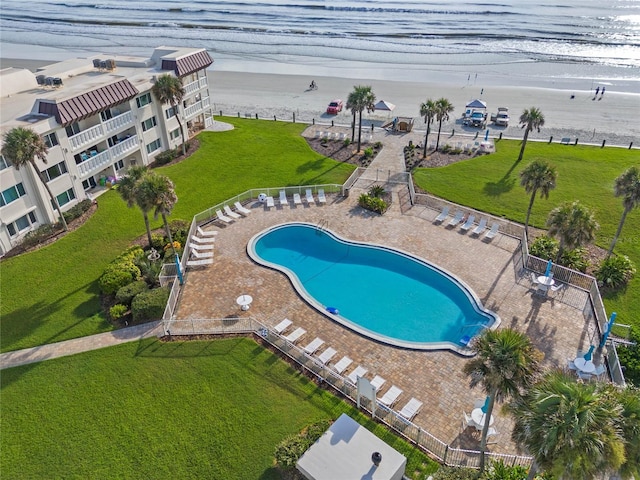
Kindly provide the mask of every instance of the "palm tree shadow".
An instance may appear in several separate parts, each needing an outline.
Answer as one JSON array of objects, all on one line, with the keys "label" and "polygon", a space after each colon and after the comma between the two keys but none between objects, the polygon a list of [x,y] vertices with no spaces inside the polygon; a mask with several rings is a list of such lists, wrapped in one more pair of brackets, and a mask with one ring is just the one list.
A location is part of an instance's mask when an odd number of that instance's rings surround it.
[{"label": "palm tree shadow", "polygon": [[497,197],[513,189],[515,183],[515,179],[513,178],[508,173],[497,182],[487,182],[483,188],[483,192],[488,195],[493,197]]}]

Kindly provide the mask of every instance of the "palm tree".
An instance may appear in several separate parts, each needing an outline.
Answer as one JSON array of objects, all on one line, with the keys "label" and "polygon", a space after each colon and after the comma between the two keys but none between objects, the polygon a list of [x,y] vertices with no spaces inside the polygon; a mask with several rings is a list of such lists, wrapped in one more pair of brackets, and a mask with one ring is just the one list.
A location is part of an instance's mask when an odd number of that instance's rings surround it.
[{"label": "palm tree", "polygon": [[561,258],[565,248],[575,248],[585,244],[593,240],[595,233],[599,226],[590,210],[578,201],[566,202],[552,210],[549,214],[547,221],[550,235],[559,237],[559,247],[556,262]]},{"label": "palm tree", "polygon": [[640,206],[640,171],[638,167],[632,166],[625,171],[616,179],[614,189],[614,195],[617,197],[623,197],[623,204],[624,210],[617,230],[607,254],[607,258],[612,254],[626,219],[627,214],[633,209]]},{"label": "palm tree", "polygon": [[186,154],[185,137],[183,126],[180,117],[178,106],[181,103],[186,92],[183,86],[182,79],[168,74],[163,74],[157,78],[152,88],[152,91],[155,97],[163,104],[170,104],[173,110],[180,129],[182,140],[182,152],[184,156]]},{"label": "palm tree", "polygon": [[476,356],[468,361],[463,368],[464,373],[470,377],[470,387],[481,385],[484,391],[489,397],[486,414],[486,421],[482,431],[481,445],[480,472],[484,471],[486,443],[490,417],[496,401],[502,402],[509,397],[518,397],[533,381],[540,368],[539,363],[542,358],[542,353],[536,349],[526,335],[510,328],[498,330],[485,329],[471,344],[471,350]]},{"label": "palm tree", "polygon": [[449,121],[449,114],[454,111],[454,108],[447,98],[441,98],[435,102],[435,116],[439,123],[438,133],[436,147],[436,151],[438,150],[442,124],[443,121]]},{"label": "palm tree", "polygon": [[[558,370],[547,373],[543,379],[532,387],[521,397],[517,398],[508,407],[515,420],[512,438],[519,446],[526,449],[534,458],[534,463],[530,469],[528,479],[532,480],[540,467],[560,479],[593,479],[607,471],[616,470],[626,463],[624,430],[620,425],[623,407],[613,386],[601,382],[577,383],[574,377],[565,372]],[[634,430],[637,434],[638,422],[636,418]]]},{"label": "palm tree", "polygon": [[524,136],[517,162],[522,161],[529,133],[535,128],[539,132],[541,127],[544,126],[545,120],[544,116],[540,110],[534,106],[529,109],[525,109],[519,119],[520,128],[525,128]]},{"label": "palm tree", "polygon": [[640,478],[640,389],[629,384],[628,383],[624,389],[610,385],[614,394],[622,406],[622,412],[619,418],[626,444],[625,446],[626,462],[620,467],[619,471],[623,478]]},{"label": "palm tree", "polygon": [[29,128],[21,127],[16,127],[5,133],[1,153],[17,170],[24,166],[30,165],[44,186],[50,198],[53,205],[58,212],[60,220],[65,231],[69,230],[67,224],[56,197],[52,193],[43,174],[36,165],[36,158],[46,164],[48,149],[42,138],[35,132]]},{"label": "palm tree", "polygon": [[420,107],[420,115],[424,116],[427,127],[425,138],[423,156],[426,157],[427,149],[427,145],[428,137],[430,133],[430,127],[433,120],[437,113],[437,109],[436,102],[430,99],[427,99],[426,102],[422,103]]},{"label": "palm tree", "polygon": [[375,110],[374,103],[375,105],[376,97],[371,86],[355,86],[353,91],[349,95],[346,107],[352,111],[355,119],[356,111],[359,115],[358,138],[358,143],[357,150],[360,151],[361,145],[362,115],[363,111],[366,109],[369,113]]},{"label": "palm tree", "polygon": [[548,198],[550,190],[554,189],[556,185],[557,172],[555,168],[545,161],[541,160],[535,160],[526,167],[520,173],[521,180],[520,184],[524,187],[526,192],[531,195],[525,222],[525,233],[528,233],[528,226],[531,212],[537,192],[539,191],[542,198]]},{"label": "palm tree", "polygon": [[140,180],[149,172],[146,166],[133,166],[128,169],[127,174],[118,183],[118,190],[121,196],[129,208],[137,205],[142,211],[148,238],[149,247],[152,247],[152,239],[149,219],[148,216],[149,208],[144,209],[142,205],[137,201],[137,191]]}]

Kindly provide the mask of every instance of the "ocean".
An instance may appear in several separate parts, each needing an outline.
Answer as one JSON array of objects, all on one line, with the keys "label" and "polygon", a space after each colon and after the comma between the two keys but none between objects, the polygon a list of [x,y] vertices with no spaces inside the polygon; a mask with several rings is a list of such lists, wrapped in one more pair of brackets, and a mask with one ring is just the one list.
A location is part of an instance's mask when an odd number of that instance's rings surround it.
[{"label": "ocean", "polygon": [[215,59],[217,68],[260,70],[272,73],[349,72],[353,75],[363,69],[367,74],[385,78],[397,77],[408,69],[426,69],[444,72],[468,72],[469,80],[479,72],[499,76],[519,76],[523,82],[535,82],[536,78],[565,77],[588,79],[640,80],[640,0],[499,0],[495,2],[391,0],[349,1],[279,0],[254,1],[232,0],[205,1],[169,0],[144,1],[112,0],[94,1],[80,0],[2,0],[0,23],[2,42],[70,50],[79,55],[85,52],[149,54],[150,49],[159,45],[206,47]]}]

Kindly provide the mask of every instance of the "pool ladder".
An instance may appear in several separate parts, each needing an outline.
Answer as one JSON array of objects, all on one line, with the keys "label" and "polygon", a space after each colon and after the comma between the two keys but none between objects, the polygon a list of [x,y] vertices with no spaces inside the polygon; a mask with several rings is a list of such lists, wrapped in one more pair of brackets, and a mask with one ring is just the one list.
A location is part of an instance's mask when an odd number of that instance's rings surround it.
[{"label": "pool ladder", "polygon": [[317,232],[318,233],[328,228],[328,223],[329,223],[327,219],[321,219],[316,226],[316,230]]}]

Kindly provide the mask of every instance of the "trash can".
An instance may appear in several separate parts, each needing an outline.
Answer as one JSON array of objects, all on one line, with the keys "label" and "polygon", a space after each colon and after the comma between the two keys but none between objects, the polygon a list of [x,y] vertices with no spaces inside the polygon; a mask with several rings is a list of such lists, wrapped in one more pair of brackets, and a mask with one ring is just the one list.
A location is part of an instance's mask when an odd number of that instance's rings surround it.
[{"label": "trash can", "polygon": [[345,187],[343,190],[343,195],[345,198],[349,197],[350,188],[349,187]]}]

